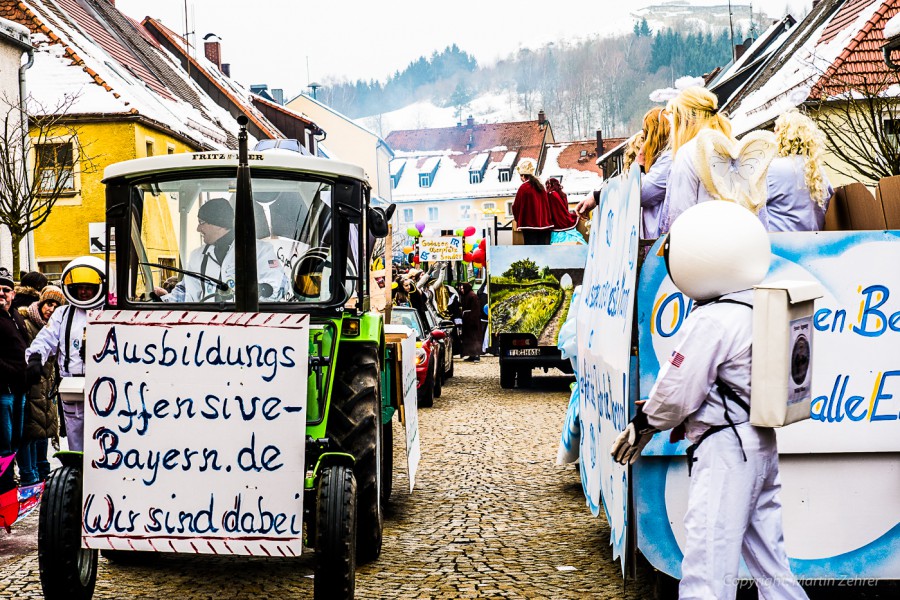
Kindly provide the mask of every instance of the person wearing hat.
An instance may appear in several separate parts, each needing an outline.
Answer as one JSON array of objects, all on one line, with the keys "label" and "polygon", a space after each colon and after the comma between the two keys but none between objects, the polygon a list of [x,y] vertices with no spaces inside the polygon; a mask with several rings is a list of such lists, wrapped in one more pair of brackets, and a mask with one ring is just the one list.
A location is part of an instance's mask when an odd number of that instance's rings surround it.
[{"label": "person wearing hat", "polygon": [[516,169],[520,176],[522,183],[517,192],[513,203],[512,210],[516,225],[516,229],[522,232],[525,245],[549,245],[553,226],[550,215],[549,201],[547,192],[543,185],[535,176],[534,162],[525,159],[518,165]]},{"label": "person wearing hat", "polygon": [[32,271],[22,276],[19,284],[15,289],[15,298],[13,302],[13,308],[17,310],[22,307],[26,307],[39,300],[42,289],[47,285],[48,281],[45,275],[37,271]]},{"label": "person wearing hat", "polygon": [[25,355],[27,344],[25,324],[19,313],[11,307],[15,297],[15,285],[9,270],[0,266],[0,493],[10,490],[15,487],[11,456],[15,454],[20,445],[26,398]]},{"label": "person wearing hat", "polygon": [[[234,229],[234,209],[226,198],[214,198],[200,205],[197,215],[198,223],[196,228],[201,237],[202,245],[191,252],[185,270],[198,275],[185,274],[181,281],[170,291],[162,287],[155,287],[155,293],[163,302],[233,301],[235,284]],[[260,301],[275,301],[281,298],[286,287],[286,275],[272,245],[257,239],[257,275],[260,282]]]},{"label": "person wearing hat", "polygon": [[[44,375],[44,366],[55,357],[60,378],[83,383],[85,371],[85,351],[87,311],[101,307],[104,302],[106,274],[104,261],[94,256],[82,256],[71,261],[64,269],[62,275],[62,292],[67,304],[53,311],[45,326],[39,330],[26,351],[28,385],[38,384]],[[84,402],[83,398],[73,401],[63,401],[62,405],[68,449],[72,451],[83,451]],[[52,289],[44,300],[59,299]]]},{"label": "person wearing hat", "polygon": [[[16,457],[20,472],[20,486],[32,485],[47,478],[50,471],[50,464],[47,457],[48,449],[48,439],[52,439],[54,448],[59,450],[59,413],[56,388],[57,365],[52,361],[48,362],[43,368],[40,380],[28,389],[22,439],[23,443]],[[62,289],[52,285],[48,285],[43,288],[38,302],[19,309],[25,323],[28,344],[30,344],[49,321],[55,310],[66,302]]]}]

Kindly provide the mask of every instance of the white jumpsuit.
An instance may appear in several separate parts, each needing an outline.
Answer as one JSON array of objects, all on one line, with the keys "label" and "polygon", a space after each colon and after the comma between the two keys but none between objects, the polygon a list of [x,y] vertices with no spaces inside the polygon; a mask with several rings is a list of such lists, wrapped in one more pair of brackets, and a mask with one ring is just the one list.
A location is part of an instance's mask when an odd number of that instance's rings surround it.
[{"label": "white jumpsuit", "polygon": [[[54,311],[48,323],[38,333],[25,353],[26,363],[32,354],[40,354],[42,364],[46,364],[55,355],[58,364],[61,377],[84,377],[85,367],[81,352],[85,339],[85,332],[87,320],[87,311],[72,305],[66,305]],[[68,449],[74,451],[83,451],[84,443],[83,429],[84,423],[84,402],[62,402],[66,428],[66,437]],[[66,332],[69,328],[69,347],[68,358],[66,354]],[[72,318],[70,328],[68,324],[70,313]]]},{"label": "white jumpsuit", "polygon": [[[748,413],[731,400],[723,401],[715,380],[722,379],[745,403],[750,401],[752,311],[746,306],[721,301],[697,307],[686,320],[681,339],[669,360],[663,365],[643,410],[652,426],[664,431],[684,422],[687,438],[695,445],[710,427],[727,426],[704,439],[694,452],[687,509],[684,522],[686,535],[679,599],[731,599],[735,597],[740,558],[743,557],[763,599],[803,599],[808,598],[791,573],[783,541],[777,447],[774,430],[750,426]],[[727,295],[723,298],[751,304],[752,292],[746,291]],[[730,427],[725,417],[726,403],[734,427]]]}]

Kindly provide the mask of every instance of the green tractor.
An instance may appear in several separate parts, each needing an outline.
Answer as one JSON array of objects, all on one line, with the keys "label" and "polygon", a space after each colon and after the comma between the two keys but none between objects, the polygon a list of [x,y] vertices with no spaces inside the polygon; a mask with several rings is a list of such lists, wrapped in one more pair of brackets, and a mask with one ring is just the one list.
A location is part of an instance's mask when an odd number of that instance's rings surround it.
[{"label": "green tractor", "polygon": [[[385,341],[382,315],[369,309],[369,269],[376,240],[385,236],[394,206],[372,207],[366,175],[358,166],[284,151],[250,153],[242,126],[239,151],[178,154],[126,161],[107,167],[106,305],[89,318],[85,384],[85,453],[60,453],[63,466],[52,474],[42,501],[39,528],[39,565],[45,598],[91,598],[96,580],[98,552],[113,562],[135,562],[153,551],[292,556],[309,547],[315,550],[315,598],[353,598],[356,564],[378,559],[382,547],[383,506],[390,494],[392,455],[391,419],[398,404],[394,355]],[[294,379],[276,395],[267,386],[273,372]],[[267,505],[284,491],[291,492],[280,512]],[[284,352],[273,362],[266,347],[277,342]],[[239,453],[227,449],[235,438],[244,439]]]}]

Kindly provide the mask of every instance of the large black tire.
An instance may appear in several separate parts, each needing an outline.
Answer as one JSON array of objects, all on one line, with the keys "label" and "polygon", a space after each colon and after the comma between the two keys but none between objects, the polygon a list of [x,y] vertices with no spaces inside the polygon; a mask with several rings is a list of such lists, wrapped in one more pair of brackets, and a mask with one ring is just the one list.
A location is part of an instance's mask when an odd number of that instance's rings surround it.
[{"label": "large black tire", "polygon": [[515,386],[516,370],[510,366],[500,364],[500,386],[504,389],[511,389]]},{"label": "large black tire", "polygon": [[382,425],[382,443],[381,494],[382,506],[385,506],[389,500],[392,493],[393,477],[393,428],[392,421]]},{"label": "large black tire", "polygon": [[357,490],[356,481],[352,469],[345,466],[332,465],[324,468],[320,475],[317,492],[316,519],[314,594],[315,600],[336,599],[350,599],[354,597],[355,587],[357,512],[356,496]]},{"label": "large black tire", "polygon": [[81,548],[82,473],[79,468],[64,465],[50,474],[41,500],[38,535],[38,554],[40,577],[44,597],[49,600],[89,600],[93,595],[97,574],[98,552]]},{"label": "large black tire", "polygon": [[433,393],[435,398],[439,398],[442,393],[444,371],[443,360],[443,350],[439,349],[436,356],[432,357],[437,359],[434,366],[434,379]]},{"label": "large black tire", "polygon": [[431,372],[426,377],[425,381],[421,387],[417,391],[417,407],[433,407],[434,401],[434,378]]},{"label": "large black tire", "polygon": [[355,458],[354,471],[357,488],[357,559],[360,564],[377,559],[381,552],[383,519],[380,497],[378,470],[381,462],[381,409],[378,353],[376,347],[362,346],[352,350],[350,354],[340,358],[327,426],[329,437],[335,444],[337,450],[351,454]]}]

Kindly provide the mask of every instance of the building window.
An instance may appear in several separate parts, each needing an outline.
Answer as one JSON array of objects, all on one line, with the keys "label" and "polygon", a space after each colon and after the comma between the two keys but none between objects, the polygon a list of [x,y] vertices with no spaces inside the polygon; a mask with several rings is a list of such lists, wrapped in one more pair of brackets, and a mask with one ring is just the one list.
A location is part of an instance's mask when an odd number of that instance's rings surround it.
[{"label": "building window", "polygon": [[414,220],[413,209],[411,208],[403,208],[402,211],[402,218],[403,222],[411,222]]},{"label": "building window", "polygon": [[42,261],[38,263],[39,271],[47,276],[51,281],[58,280],[61,276],[64,269],[68,265],[69,261]]},{"label": "building window", "polygon": [[421,173],[423,174],[419,174],[419,187],[423,187],[425,188],[430,187],[431,183],[431,178],[430,174],[426,173]]},{"label": "building window", "polygon": [[475,171],[470,171],[469,174],[470,184],[476,184],[481,183],[482,179],[482,173]]},{"label": "building window", "polygon": [[37,144],[35,148],[36,152],[37,167],[40,178],[41,192],[51,193],[59,191],[75,191],[74,162],[74,155],[72,143],[51,143]]},{"label": "building window", "polygon": [[509,182],[511,179],[511,169],[499,169],[499,182]]},{"label": "building window", "polygon": [[469,221],[470,217],[471,206],[467,204],[463,205],[460,205],[460,214],[459,218],[463,221]]},{"label": "building window", "polygon": [[145,141],[146,157],[150,157],[154,156],[154,140],[146,137]]},{"label": "building window", "polygon": [[429,207],[428,210],[428,220],[431,221],[437,221],[439,217],[438,208],[436,207]]},{"label": "building window", "polygon": [[482,209],[485,212],[494,210],[496,206],[494,202],[487,202],[483,204]]},{"label": "building window", "polygon": [[882,127],[885,135],[885,139],[891,143],[895,148],[900,146],[900,120],[891,119],[885,117],[882,121]]},{"label": "building window", "polygon": [[512,209],[513,205],[513,201],[510,201],[506,202],[506,214],[511,216],[513,214]]},{"label": "building window", "polygon": [[167,144],[167,154],[172,155],[173,153],[174,155],[176,150],[174,145],[170,144]]}]

